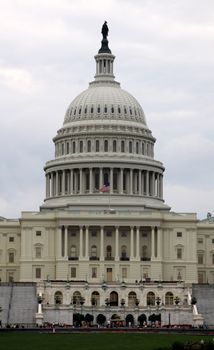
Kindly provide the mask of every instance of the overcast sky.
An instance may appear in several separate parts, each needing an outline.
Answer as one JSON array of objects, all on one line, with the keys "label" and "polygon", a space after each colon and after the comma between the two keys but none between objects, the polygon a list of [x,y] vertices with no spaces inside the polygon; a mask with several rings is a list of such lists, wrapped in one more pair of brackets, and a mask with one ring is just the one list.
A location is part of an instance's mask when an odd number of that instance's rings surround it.
[{"label": "overcast sky", "polygon": [[128,91],[136,97],[142,106],[146,115],[148,125],[157,140],[155,147],[155,158],[163,162],[166,169],[164,176],[164,197],[167,204],[171,206],[173,211],[186,212],[197,212],[199,218],[205,217],[208,211],[214,214],[214,188],[213,184],[214,172],[214,0],[74,0],[0,0],[0,157],[1,161],[0,182],[0,216],[11,218],[20,217],[22,210],[38,210],[44,199],[45,187],[45,178],[43,168],[46,161],[54,157],[54,146],[51,140],[62,125],[66,109],[75,96],[88,87],[88,82],[93,80],[95,72],[94,56],[100,47],[101,36],[100,31],[104,20],[108,20],[109,30],[109,46],[116,57],[114,69],[117,80],[121,82],[121,87]]}]

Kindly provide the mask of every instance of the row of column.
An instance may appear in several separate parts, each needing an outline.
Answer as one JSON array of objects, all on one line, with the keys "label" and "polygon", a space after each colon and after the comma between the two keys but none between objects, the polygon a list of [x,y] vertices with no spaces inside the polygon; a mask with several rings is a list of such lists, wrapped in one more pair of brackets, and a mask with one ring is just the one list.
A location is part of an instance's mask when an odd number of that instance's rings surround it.
[{"label": "row of column", "polygon": [[163,198],[163,175],[158,172],[138,169],[108,168],[82,168],[78,169],[67,169],[58,171],[54,171],[46,174],[46,198],[62,195],[84,194],[87,193],[92,194],[98,192],[101,187],[106,183],[109,182],[110,186],[110,194],[116,193],[119,194],[137,195],[142,196],[142,195],[155,197],[159,198]]},{"label": "row of column", "polygon": [[[151,260],[160,259],[162,258],[162,230],[158,227],[152,226],[150,231],[151,237]],[[135,227],[131,226],[130,229],[130,260],[141,260],[140,247],[140,226]],[[89,260],[89,226],[79,226],[79,260]],[[65,257],[63,258],[68,258],[68,226],[64,226],[62,227],[58,227],[57,236],[57,240],[58,258]],[[115,237],[115,241],[111,243],[115,245],[115,252],[114,261],[120,261],[119,246],[119,226],[114,226]],[[100,253],[99,260],[105,260],[104,247],[104,226],[100,226],[99,230],[100,240]]]}]

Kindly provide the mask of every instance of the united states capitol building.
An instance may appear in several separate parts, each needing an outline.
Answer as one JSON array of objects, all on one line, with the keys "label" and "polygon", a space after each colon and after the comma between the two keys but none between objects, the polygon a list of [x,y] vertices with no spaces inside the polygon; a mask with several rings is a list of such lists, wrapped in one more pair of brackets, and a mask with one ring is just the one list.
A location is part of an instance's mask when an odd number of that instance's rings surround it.
[{"label": "united states capitol building", "polygon": [[[164,164],[155,158],[154,146],[156,140],[148,126],[144,112],[138,101],[129,93],[121,88],[114,75],[114,57],[108,45],[107,32],[103,36],[100,49],[95,57],[96,67],[94,80],[89,83],[89,87],[78,95],[68,106],[62,126],[54,136],[55,156],[45,164],[46,196],[38,212],[22,212],[19,220],[0,218],[0,304],[3,309],[2,315],[5,323],[11,321],[5,297],[8,294],[8,303],[12,303],[19,287],[26,291],[27,285],[31,286],[31,293],[39,302],[33,316],[36,323],[59,322],[73,324],[73,313],[93,314],[95,324],[97,315],[103,314],[108,322],[115,319],[125,321],[127,316],[137,325],[139,315],[144,314],[147,320],[151,314],[160,314],[162,323],[202,325],[205,317],[200,309],[200,294],[197,288],[203,284],[211,288],[214,281],[214,220],[210,214],[205,220],[199,221],[195,213],[174,213],[164,200],[163,189]],[[199,296],[197,304],[192,303],[193,295]]]}]

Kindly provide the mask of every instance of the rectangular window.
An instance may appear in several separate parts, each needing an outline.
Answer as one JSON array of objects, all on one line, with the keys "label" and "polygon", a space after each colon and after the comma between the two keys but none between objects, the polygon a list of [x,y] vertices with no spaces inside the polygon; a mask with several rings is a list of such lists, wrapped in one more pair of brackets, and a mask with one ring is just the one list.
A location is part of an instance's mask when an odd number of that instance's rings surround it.
[{"label": "rectangular window", "polygon": [[122,278],[127,278],[127,269],[128,268],[124,267],[122,269]]},{"label": "rectangular window", "polygon": [[182,232],[177,232],[177,236],[178,238],[182,237]]},{"label": "rectangular window", "polygon": [[14,237],[10,236],[9,238],[9,242],[14,242]]},{"label": "rectangular window", "polygon": [[177,248],[177,259],[182,259],[182,248]]},{"label": "rectangular window", "polygon": [[199,237],[197,241],[199,245],[200,244],[203,243],[203,238],[201,238]]},{"label": "rectangular window", "polygon": [[92,237],[96,237],[97,236],[97,232],[96,231],[92,231],[91,235]]},{"label": "rectangular window", "polygon": [[142,237],[147,237],[147,233],[142,233]]},{"label": "rectangular window", "polygon": [[41,277],[41,268],[36,268],[35,271],[35,277],[38,279],[42,278]]},{"label": "rectangular window", "polygon": [[41,236],[41,231],[36,231],[36,236]]},{"label": "rectangular window", "polygon": [[35,257],[37,258],[41,258],[41,247],[36,247],[35,250]]},{"label": "rectangular window", "polygon": [[108,231],[106,233],[107,238],[108,237],[112,237],[112,232]]},{"label": "rectangular window", "polygon": [[76,267],[71,267],[71,278],[76,278]]},{"label": "rectangular window", "polygon": [[198,264],[203,264],[203,258],[204,258],[203,254],[198,254]]},{"label": "rectangular window", "polygon": [[14,263],[14,252],[9,252],[9,263]]},{"label": "rectangular window", "polygon": [[97,278],[97,268],[96,267],[92,267],[92,278]]}]

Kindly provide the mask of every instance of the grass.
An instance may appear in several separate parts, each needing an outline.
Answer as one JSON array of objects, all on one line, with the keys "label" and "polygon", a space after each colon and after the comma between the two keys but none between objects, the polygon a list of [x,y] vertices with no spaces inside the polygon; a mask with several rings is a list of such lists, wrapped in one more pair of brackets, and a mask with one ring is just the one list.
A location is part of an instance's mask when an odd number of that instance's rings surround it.
[{"label": "grass", "polygon": [[11,332],[7,333],[0,333],[0,350],[61,350],[59,349],[67,350],[77,349],[78,350],[146,350],[153,350],[162,347],[169,347],[173,342],[178,341],[184,343],[188,341],[192,342],[199,341],[202,339],[205,341],[212,340],[214,336],[194,336],[190,335],[156,334],[114,334],[110,333],[106,334],[99,334],[95,333],[91,334],[86,333],[82,334],[57,334],[29,333],[16,333]]}]

